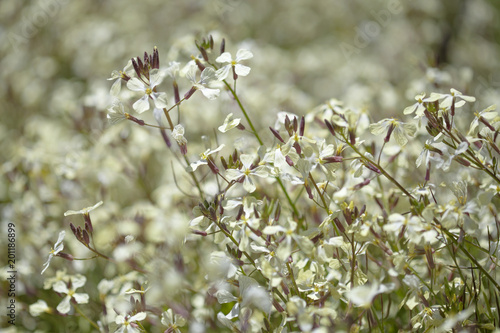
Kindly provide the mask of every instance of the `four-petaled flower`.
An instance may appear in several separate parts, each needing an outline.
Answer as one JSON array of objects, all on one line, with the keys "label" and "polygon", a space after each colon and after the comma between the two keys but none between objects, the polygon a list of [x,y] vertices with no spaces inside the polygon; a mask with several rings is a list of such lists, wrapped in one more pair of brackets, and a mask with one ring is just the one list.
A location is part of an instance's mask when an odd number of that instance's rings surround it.
[{"label": "four-petaled flower", "polygon": [[233,68],[234,73],[238,76],[244,76],[248,75],[251,69],[247,66],[245,66],[239,63],[240,61],[249,59],[253,57],[253,54],[249,50],[242,49],[238,50],[234,60],[229,52],[225,52],[220,55],[216,60],[217,62],[222,63],[226,63],[228,64],[217,70],[216,75],[219,80],[224,80],[228,75],[230,69]]},{"label": "four-petaled flower", "polygon": [[195,171],[199,166],[204,165],[208,165],[209,163],[209,159],[210,155],[214,154],[220,151],[225,145],[223,144],[217,148],[213,150],[207,149],[204,153],[200,154],[201,159],[197,161],[190,164],[190,170],[188,171]]},{"label": "four-petaled flower", "polygon": [[199,80],[197,80],[196,76],[198,69],[197,64],[192,64],[186,73],[186,77],[192,82],[193,86],[189,92],[185,94],[185,99],[188,99],[196,90],[200,90],[206,98],[211,100],[215,99],[219,96],[220,90],[208,87],[213,83],[218,81],[215,70],[212,68],[205,68],[202,72]]},{"label": "four-petaled flower", "polygon": [[118,315],[115,319],[115,323],[121,326],[114,332],[117,333],[140,333],[141,331],[137,326],[136,322],[144,320],[147,316],[148,315],[144,312],[140,312],[132,316],[128,315]]},{"label": "four-petaled flower", "polygon": [[257,176],[263,178],[267,177],[268,173],[263,165],[252,169],[252,163],[254,159],[251,155],[242,154],[240,157],[240,161],[241,161],[243,165],[242,169],[229,169],[226,171],[226,175],[229,180],[238,180],[243,176],[243,185],[244,189],[250,193],[255,192],[256,186],[251,176]]},{"label": "four-petaled flower", "polygon": [[130,90],[139,92],[143,93],[143,96],[133,104],[133,108],[139,113],[142,113],[150,109],[150,104],[149,99],[153,100],[155,107],[162,109],[167,107],[167,96],[165,92],[156,92],[155,89],[163,80],[163,75],[157,70],[151,70],[149,78],[149,82],[145,82],[137,78],[132,78],[127,82],[127,86]]},{"label": "four-petaled flower", "polygon": [[183,327],[186,323],[186,319],[179,315],[173,313],[172,309],[168,309],[168,310],[162,313],[161,319],[161,323],[169,328],[164,332],[169,333],[173,333],[171,332],[179,333],[181,332],[179,328],[179,327]]},{"label": "four-petaled flower", "polygon": [[375,135],[379,135],[387,130],[387,135],[384,142],[388,142],[393,132],[397,143],[401,146],[407,145],[408,141],[407,136],[413,137],[415,134],[417,129],[415,124],[401,122],[393,118],[386,118],[374,124],[370,124],[369,129],[371,133]]},{"label": "four-petaled flower", "polygon": [[426,102],[430,102],[434,101],[433,99],[429,98],[424,98],[426,94],[424,93],[423,93],[416,96],[415,99],[417,102],[414,104],[405,108],[403,112],[405,115],[410,114],[411,114],[416,111],[416,116],[413,118],[417,119],[420,118],[424,116],[424,112],[426,108],[424,104]]},{"label": "four-petaled flower", "polygon": [[44,264],[44,267],[41,273],[42,274],[44,273],[49,266],[51,261],[53,257],[58,255],[64,248],[63,240],[65,236],[65,232],[64,230],[59,233],[59,235],[58,239],[54,246],[54,248],[50,251],[48,259]]},{"label": "four-petaled flower", "polygon": [[110,90],[111,95],[116,97],[120,93],[122,80],[129,81],[134,72],[134,70],[131,59],[129,61],[122,71],[118,71],[114,70],[111,74],[111,77],[107,79],[110,80],[115,80]]},{"label": "four-petaled flower", "polygon": [[64,216],[74,215],[78,215],[80,214],[84,215],[84,216],[89,214],[89,212],[97,208],[103,204],[103,201],[100,201],[93,206],[84,208],[78,211],[69,210],[64,213]]},{"label": "four-petaled flower", "polygon": [[450,90],[450,94],[431,93],[431,95],[429,98],[430,101],[442,100],[439,105],[444,108],[450,107],[452,104],[452,102],[455,98],[455,103],[454,107],[457,108],[463,106],[467,102],[475,102],[475,97],[471,96],[464,95],[459,91],[455,89],[451,88]]},{"label": "four-petaled flower", "polygon": [[53,290],[57,292],[66,294],[65,298],[64,298],[56,308],[60,313],[67,314],[71,309],[70,302],[73,298],[76,303],[80,304],[84,304],[88,303],[89,295],[84,293],[77,293],[74,291],[78,288],[83,286],[86,282],[86,277],[81,275],[80,275],[70,277],[70,287],[63,281],[57,281],[53,286]]}]

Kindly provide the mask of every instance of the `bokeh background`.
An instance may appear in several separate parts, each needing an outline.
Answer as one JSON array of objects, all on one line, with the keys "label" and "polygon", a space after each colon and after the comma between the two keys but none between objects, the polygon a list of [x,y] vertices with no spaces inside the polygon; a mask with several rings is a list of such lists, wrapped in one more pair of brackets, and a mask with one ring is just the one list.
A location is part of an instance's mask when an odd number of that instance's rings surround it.
[{"label": "bokeh background", "polygon": [[[43,289],[42,265],[60,230],[69,231],[69,222],[82,223],[78,217],[64,217],[63,213],[70,209],[77,210],[103,200],[105,204],[93,213],[93,220],[100,230],[96,242],[110,245],[122,245],[124,235],[133,234],[144,239],[143,244],[165,242],[175,250],[190,218],[192,202],[183,200],[183,194],[172,181],[171,159],[158,132],[126,123],[110,126],[106,118],[106,108],[111,104],[109,73],[123,68],[129,59],[158,47],[162,65],[174,60],[186,63],[197,52],[194,42],[212,33],[217,44],[226,37],[226,49],[234,53],[241,47],[252,50],[254,57],[248,64],[253,70],[239,88],[253,117],[264,130],[274,123],[277,111],[287,111],[301,115],[332,97],[356,107],[366,108],[375,120],[390,116],[403,117],[402,112],[419,92],[446,92],[452,87],[477,98],[476,110],[498,102],[500,85],[500,3],[494,0],[418,1],[399,0],[379,1],[234,0],[132,1],[127,0],[87,1],[56,0],[32,1],[4,0],[0,2],[0,199],[2,235],[9,221],[16,224],[18,330],[71,331],[74,323],[63,318],[64,326],[54,317],[32,318],[25,309],[38,299],[51,294]],[[227,106],[195,97],[182,114],[193,154],[200,152],[195,145],[204,146],[200,136],[212,133],[230,111]],[[68,267],[72,271],[84,272],[94,286],[103,276],[116,274],[116,269],[102,263],[68,263],[61,260],[53,263],[45,275],[52,276],[57,268]],[[67,251],[76,255],[85,253],[77,243],[68,238]],[[131,254],[147,250],[141,247],[124,251]],[[6,237],[1,237],[0,246],[6,251]],[[6,284],[1,285],[3,309]],[[175,288],[174,280],[164,288]],[[2,312],[2,327],[7,325]],[[6,265],[6,253],[1,260]]]}]

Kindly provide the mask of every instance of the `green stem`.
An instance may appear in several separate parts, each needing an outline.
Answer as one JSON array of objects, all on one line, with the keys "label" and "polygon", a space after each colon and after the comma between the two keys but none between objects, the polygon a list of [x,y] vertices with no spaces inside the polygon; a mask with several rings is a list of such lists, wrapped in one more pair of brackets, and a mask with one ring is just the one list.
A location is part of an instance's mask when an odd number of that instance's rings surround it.
[{"label": "green stem", "polygon": [[90,323],[93,327],[99,331],[100,331],[100,329],[98,325],[84,314],[79,308],[76,304],[73,304],[73,308],[74,307],[76,312]]}]

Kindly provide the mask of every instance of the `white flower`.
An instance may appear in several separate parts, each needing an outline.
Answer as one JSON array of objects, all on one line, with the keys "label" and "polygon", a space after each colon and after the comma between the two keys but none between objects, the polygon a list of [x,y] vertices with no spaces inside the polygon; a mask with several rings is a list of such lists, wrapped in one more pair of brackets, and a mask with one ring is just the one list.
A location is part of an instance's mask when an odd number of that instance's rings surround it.
[{"label": "white flower", "polygon": [[361,307],[368,308],[370,307],[375,296],[382,293],[387,293],[395,289],[395,283],[385,284],[380,285],[377,283],[375,283],[370,286],[368,285],[357,286],[346,293],[347,298],[355,305]]},{"label": "white flower", "polygon": [[[496,105],[492,105],[487,108],[478,113],[479,112],[474,112],[475,118],[472,122],[469,130],[468,135],[470,135],[474,133],[476,128],[481,120],[485,120],[488,122],[496,118],[498,118],[498,112],[495,111],[496,107]],[[496,120],[500,122],[500,118]]]},{"label": "white flower", "polygon": [[455,100],[455,108],[458,108],[462,106],[467,102],[475,102],[475,97],[463,95],[461,92],[455,89],[451,88],[450,90],[450,94],[431,93],[431,95],[429,98],[430,101],[441,100],[440,107],[446,108],[451,106],[454,98]]},{"label": "white flower", "polygon": [[54,246],[54,248],[50,251],[48,259],[45,263],[42,271],[41,274],[43,274],[49,266],[52,259],[55,256],[63,250],[64,248],[63,240],[65,236],[65,231],[60,231],[58,239]]},{"label": "white flower", "polygon": [[206,98],[211,100],[215,99],[219,96],[220,90],[218,89],[209,88],[210,84],[216,81],[218,81],[213,68],[205,68],[202,72],[199,80],[196,79],[196,75],[199,68],[193,63],[189,68],[185,76],[192,82],[193,86],[190,91],[186,94],[185,99],[189,98],[192,93],[196,90],[200,90]]},{"label": "white flower", "polygon": [[116,70],[111,73],[111,78],[108,78],[108,80],[115,80],[110,90],[111,95],[114,96],[118,96],[121,90],[121,86],[122,80],[126,79],[130,79],[134,72],[134,70],[131,59],[129,61],[122,71],[116,71]]},{"label": "white flower", "polygon": [[86,277],[81,275],[71,276],[71,288],[69,288],[65,282],[61,281],[56,282],[53,286],[53,290],[57,292],[66,294],[65,298],[59,304],[56,309],[61,313],[66,314],[71,310],[71,300],[74,299],[76,303],[80,304],[84,304],[88,303],[89,295],[82,293],[75,293],[76,289],[83,286],[86,282]]},{"label": "white flower", "polygon": [[29,311],[32,316],[36,317],[42,314],[43,313],[49,313],[49,315],[52,311],[52,310],[47,304],[44,300],[39,300],[35,303],[30,305],[29,307]]},{"label": "white flower", "polygon": [[414,104],[405,108],[403,112],[405,115],[410,114],[416,111],[416,114],[415,119],[420,118],[424,116],[424,112],[426,108],[424,105],[425,102],[429,102],[433,101],[432,99],[428,98],[423,98],[425,97],[425,93],[423,93],[416,96],[415,99],[418,102]]},{"label": "white flower", "polygon": [[241,119],[239,118],[233,119],[233,115],[231,112],[225,119],[224,124],[218,127],[218,130],[223,133],[225,133],[230,130],[236,127],[240,124]]},{"label": "white flower", "polygon": [[100,201],[93,206],[84,208],[78,211],[69,210],[64,213],[64,216],[75,215],[81,214],[84,215],[88,215],[90,211],[91,211],[97,208],[103,204],[103,201]]},{"label": "white flower", "polygon": [[229,52],[225,52],[218,57],[216,61],[220,63],[229,63],[217,70],[216,75],[219,80],[224,80],[228,75],[230,69],[233,68],[235,74],[239,76],[247,76],[251,70],[250,67],[239,64],[240,61],[249,59],[253,57],[253,55],[250,51],[243,49],[237,50],[236,59],[233,59]]},{"label": "white flower", "polygon": [[[386,118],[374,124],[371,124],[369,127],[370,132],[375,135],[381,135],[385,130],[389,131],[388,136],[390,136],[392,130],[396,141],[400,146],[405,146],[408,142],[407,136],[413,137],[415,134],[417,129],[415,124],[401,122],[393,118]],[[386,142],[390,139],[386,136]]]},{"label": "white flower", "polygon": [[243,185],[244,189],[250,193],[255,192],[256,186],[251,176],[257,176],[262,178],[267,177],[268,173],[264,166],[259,166],[253,169],[250,169],[254,158],[250,155],[242,154],[240,157],[240,161],[242,162],[243,166],[241,170],[237,169],[230,169],[226,170],[226,175],[229,180],[237,180],[244,176]]},{"label": "white flower", "polygon": [[175,126],[172,132],[172,134],[173,138],[177,141],[179,145],[184,145],[188,143],[187,139],[185,139],[184,135],[185,131],[183,126],[180,124],[179,124]]},{"label": "white flower", "polygon": [[139,333],[142,331],[141,330],[137,328],[135,322],[144,320],[147,316],[148,315],[144,312],[139,312],[133,316],[127,315],[118,315],[115,320],[116,324],[120,325],[118,329],[114,332],[117,333]]},{"label": "white flower", "polygon": [[179,327],[183,327],[186,323],[186,319],[181,316],[173,313],[172,309],[168,309],[168,310],[162,313],[161,319],[161,323],[169,328],[167,332],[171,332],[180,333]]},{"label": "white flower", "polygon": [[155,88],[163,81],[163,75],[157,70],[152,70],[150,73],[149,82],[145,82],[137,78],[132,78],[127,82],[127,86],[130,90],[139,92],[143,93],[143,96],[133,104],[133,108],[139,113],[142,113],[150,109],[149,99],[152,99],[156,108],[162,109],[167,107],[167,96],[165,92],[154,92]]},{"label": "white flower", "polygon": [[222,144],[217,148],[213,150],[207,149],[204,153],[200,154],[201,159],[197,161],[190,164],[190,172],[195,171],[199,166],[203,165],[207,165],[208,163],[209,156],[218,152],[226,145]]}]

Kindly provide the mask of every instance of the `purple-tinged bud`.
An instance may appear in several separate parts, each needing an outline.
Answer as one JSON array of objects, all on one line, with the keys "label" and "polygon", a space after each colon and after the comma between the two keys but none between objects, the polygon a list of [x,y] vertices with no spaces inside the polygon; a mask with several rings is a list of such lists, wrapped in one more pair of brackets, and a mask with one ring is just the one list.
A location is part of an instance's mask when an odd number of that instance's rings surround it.
[{"label": "purple-tinged bud", "polygon": [[381,171],[371,163],[370,162],[366,162],[362,164],[366,165],[364,166],[366,167],[370,170],[375,172],[379,174],[381,173]]},{"label": "purple-tinged bud", "polygon": [[454,97],[452,98],[451,109],[451,116],[454,117],[455,113],[455,102],[456,98]]},{"label": "purple-tinged bud", "polygon": [[335,135],[335,130],[332,124],[332,123],[325,119],[324,122],[330,132],[334,137]]},{"label": "purple-tinged bud", "polygon": [[234,65],[232,66],[233,80],[237,81],[236,80],[238,79],[238,76],[235,71],[235,67]]},{"label": "purple-tinged bud", "polygon": [[385,143],[389,142],[389,141],[394,129],[395,129],[395,125],[392,123],[391,123],[388,130],[386,137],[385,136],[384,141]]},{"label": "purple-tinged bud", "polygon": [[180,102],[180,98],[179,89],[178,85],[175,79],[174,78],[173,84],[174,94],[174,98],[175,104],[178,104]]},{"label": "purple-tinged bud", "polygon": [[208,55],[204,47],[202,46],[200,46],[199,49],[204,60],[208,62],[209,60]]},{"label": "purple-tinged bud", "polygon": [[201,63],[199,59],[196,58],[194,59],[196,64],[201,72],[203,72],[203,70],[207,67],[205,66]]},{"label": "purple-tinged bud", "polygon": [[225,40],[223,37],[220,47],[220,54],[224,53],[225,51]]},{"label": "purple-tinged bud", "polygon": [[500,150],[499,148],[494,142],[490,141],[488,142],[491,147],[499,154],[500,154]]},{"label": "purple-tinged bud", "polygon": [[82,233],[82,238],[85,244],[88,245],[90,243],[90,239],[89,234],[86,230],[83,230]]},{"label": "purple-tinged bud", "polygon": [[208,158],[207,161],[207,163],[209,167],[214,174],[218,174],[219,173],[219,169],[218,168],[214,162],[211,158]]},{"label": "purple-tinged bud", "polygon": [[93,232],[92,224],[87,222],[85,222],[85,230],[90,234],[94,233]]},{"label": "purple-tinged bud", "polygon": [[314,197],[312,193],[312,191],[309,185],[307,184],[305,184],[305,188],[307,193],[308,193],[308,197],[311,199],[315,198]]},{"label": "purple-tinged bud", "polygon": [[236,163],[238,160],[238,154],[236,149],[235,149],[232,155],[233,163]]},{"label": "purple-tinged bud", "polygon": [[70,228],[74,235],[78,238],[77,235],[77,230],[73,223],[70,223]]},{"label": "purple-tinged bud", "polygon": [[237,129],[242,130],[242,131],[246,129],[244,125],[240,123],[236,126]]},{"label": "purple-tinged bud", "polygon": [[454,160],[459,163],[467,167],[468,167],[472,164],[469,161],[459,156],[455,156]]},{"label": "purple-tinged bud", "polygon": [[179,144],[180,151],[182,155],[186,155],[187,153],[187,145],[185,144]]},{"label": "purple-tinged bud", "polygon": [[141,67],[140,69],[139,65],[134,58],[131,59],[132,63],[132,64],[136,73],[139,78],[140,78],[142,74]]},{"label": "purple-tinged bud", "polygon": [[336,216],[333,220],[339,231],[343,233],[345,232],[345,229],[343,225],[340,220],[339,220]]},{"label": "purple-tinged bud", "polygon": [[305,118],[303,115],[301,118],[299,130],[299,135],[302,136],[304,135],[305,127]]},{"label": "purple-tinged bud", "polygon": [[255,205],[253,208],[255,217],[258,218],[260,218],[260,215]]},{"label": "purple-tinged bud", "polygon": [[196,92],[197,88],[193,86],[184,96],[184,99],[187,100]]},{"label": "purple-tinged bud", "polygon": [[151,59],[146,51],[145,53],[144,51],[144,63],[145,67],[149,67],[151,64],[152,57]]},{"label": "purple-tinged bud", "polygon": [[262,236],[262,232],[259,230],[253,228],[249,226],[247,226],[257,237],[261,237]]},{"label": "purple-tinged bud", "polygon": [[273,302],[272,303],[276,310],[281,313],[285,311],[283,308],[276,299],[273,298]]},{"label": "purple-tinged bud", "polygon": [[360,211],[358,216],[360,216],[364,214],[366,210],[366,205],[363,205],[363,206]]},{"label": "purple-tinged bud", "polygon": [[67,260],[69,261],[73,261],[74,259],[74,257],[70,254],[68,254],[66,253],[61,252],[57,254],[57,256]]},{"label": "purple-tinged bud", "polygon": [[297,117],[294,117],[293,120],[293,132],[296,133],[297,133],[298,127],[298,122]]},{"label": "purple-tinged bud", "polygon": [[285,158],[286,161],[289,166],[294,166],[294,163],[290,156],[287,155]]},{"label": "purple-tinged bud", "polygon": [[333,163],[338,163],[343,161],[343,157],[341,156],[330,156],[322,158],[325,162],[326,164]]},{"label": "purple-tinged bud", "polygon": [[204,231],[196,230],[191,230],[192,233],[198,235],[202,236],[204,237],[208,235],[208,233]]},{"label": "purple-tinged bud", "polygon": [[144,65],[140,58],[138,56],[137,58],[137,63],[141,73],[142,75],[145,72]]},{"label": "purple-tinged bud", "polygon": [[278,132],[278,131],[273,128],[270,126],[269,128],[273,134],[277,139],[283,143],[285,143],[285,142]]},{"label": "purple-tinged bud", "polygon": [[290,294],[290,290],[287,284],[282,280],[280,283],[281,286],[283,291],[285,294],[286,295]]},{"label": "purple-tinged bud", "polygon": [[212,35],[209,35],[209,41],[210,49],[213,50],[214,46],[214,41]]},{"label": "purple-tinged bud", "polygon": [[77,235],[77,239],[80,240],[82,240],[82,229],[79,225],[76,230]]},{"label": "purple-tinged bud", "polygon": [[451,130],[452,124],[451,125],[451,120],[449,114],[447,112],[443,112],[443,116],[446,126],[447,130]]},{"label": "purple-tinged bud", "polygon": [[427,183],[430,179],[430,174],[431,164],[429,163],[426,169],[425,180]]},{"label": "purple-tinged bud", "polygon": [[372,181],[369,179],[364,180],[363,182],[359,183],[354,186],[354,190],[358,190],[369,184]]},{"label": "purple-tinged bud", "polygon": [[347,209],[342,211],[344,218],[347,224],[350,225],[352,224],[352,218],[350,210]]},{"label": "purple-tinged bud", "polygon": [[243,206],[241,206],[236,217],[236,221],[239,221],[241,218],[244,212]]},{"label": "purple-tinged bud", "polygon": [[152,68],[155,69],[159,69],[160,65],[159,58],[159,53],[157,47],[155,46],[153,50],[153,55]]},{"label": "purple-tinged bud", "polygon": [[349,136],[351,145],[355,145],[356,141],[356,136],[353,129],[349,129]]},{"label": "purple-tinged bud", "polygon": [[496,130],[484,117],[480,116],[479,119],[479,121],[483,123],[485,125],[492,131],[496,131]]},{"label": "purple-tinged bud", "polygon": [[145,122],[144,121],[133,116],[127,113],[125,113],[125,115],[126,119],[134,122],[141,126],[144,126],[145,124]]},{"label": "purple-tinged bud", "polygon": [[300,155],[302,152],[300,144],[296,141],[293,144],[293,146],[298,154]]}]

